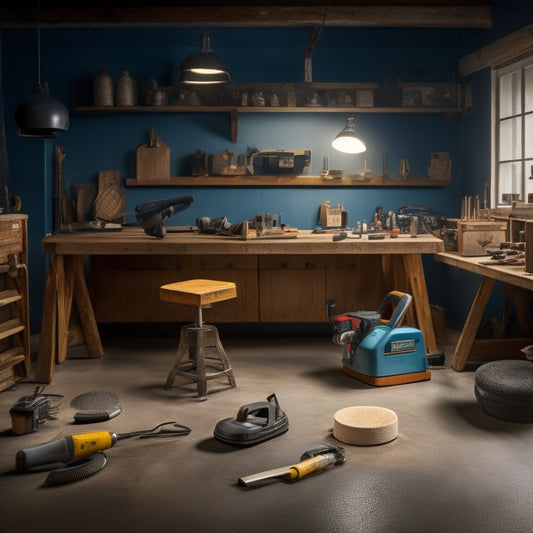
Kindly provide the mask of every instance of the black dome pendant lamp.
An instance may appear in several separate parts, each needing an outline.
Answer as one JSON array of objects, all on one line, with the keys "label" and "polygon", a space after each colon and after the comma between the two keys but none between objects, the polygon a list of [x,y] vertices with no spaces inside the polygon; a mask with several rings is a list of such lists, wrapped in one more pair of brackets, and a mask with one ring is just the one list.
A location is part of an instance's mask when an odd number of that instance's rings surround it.
[{"label": "black dome pendant lamp", "polygon": [[47,82],[41,82],[40,75],[40,2],[37,31],[37,44],[38,82],[34,87],[33,94],[27,99],[17,106],[15,110],[15,118],[19,132],[19,136],[26,137],[32,137],[49,138],[56,137],[58,130],[68,130],[69,124],[69,114],[65,106],[55,99],[50,96]]}]

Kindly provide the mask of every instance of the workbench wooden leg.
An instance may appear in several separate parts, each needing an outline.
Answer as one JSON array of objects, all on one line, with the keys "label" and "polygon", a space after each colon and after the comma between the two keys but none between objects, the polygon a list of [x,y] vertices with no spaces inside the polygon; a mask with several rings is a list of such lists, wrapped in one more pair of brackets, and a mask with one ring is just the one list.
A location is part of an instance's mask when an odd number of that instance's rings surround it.
[{"label": "workbench wooden leg", "polygon": [[55,254],[51,254],[50,259],[49,271],[46,283],[43,307],[43,311],[39,339],[37,361],[35,378],[36,382],[51,383],[55,368],[56,346],[57,309],[56,270]]},{"label": "workbench wooden leg", "polygon": [[430,306],[426,283],[423,269],[422,258],[420,254],[402,254],[404,269],[408,277],[409,290],[413,298],[413,304],[419,329],[421,330],[425,341],[427,355],[438,353],[438,351],[432,319]]},{"label": "workbench wooden leg", "polygon": [[71,256],[70,265],[73,276],[74,297],[77,307],[88,353],[91,358],[99,358],[103,356],[103,348],[96,321],[85,278],[83,267],[83,256]]},{"label": "workbench wooden leg", "polygon": [[451,365],[452,368],[458,371],[462,371],[465,366],[482,319],[483,314],[495,284],[495,280],[491,278],[483,277],[471,307],[466,321],[463,327],[455,352]]}]

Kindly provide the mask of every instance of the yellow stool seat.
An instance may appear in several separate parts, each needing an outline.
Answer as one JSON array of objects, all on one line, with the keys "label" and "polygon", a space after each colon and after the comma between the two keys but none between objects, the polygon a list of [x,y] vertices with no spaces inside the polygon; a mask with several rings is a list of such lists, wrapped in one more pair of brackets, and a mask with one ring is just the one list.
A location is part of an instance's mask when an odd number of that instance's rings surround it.
[{"label": "yellow stool seat", "polygon": [[220,301],[235,298],[237,295],[235,283],[231,282],[201,279],[194,279],[168,284],[160,287],[160,299],[165,301],[193,306],[207,306]]},{"label": "yellow stool seat", "polygon": [[217,328],[212,325],[204,325],[202,317],[202,308],[211,306],[211,304],[236,297],[236,283],[230,282],[201,279],[193,279],[160,286],[160,300],[187,305],[196,307],[196,318],[195,323],[182,327],[180,337],[179,347],[173,364],[168,375],[165,387],[171,388],[177,374],[197,383],[198,395],[199,399],[205,400],[207,393],[207,380],[224,376],[228,378],[229,385],[234,388],[236,385],[232,369],[227,356],[221,344]]}]

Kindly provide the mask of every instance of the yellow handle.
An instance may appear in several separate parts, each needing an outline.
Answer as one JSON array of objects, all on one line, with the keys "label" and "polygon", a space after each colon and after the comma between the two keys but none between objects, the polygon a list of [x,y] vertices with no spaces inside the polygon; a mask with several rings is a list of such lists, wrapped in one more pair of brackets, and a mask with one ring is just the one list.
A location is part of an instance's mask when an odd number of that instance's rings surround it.
[{"label": "yellow handle", "polygon": [[328,466],[332,464],[331,460],[321,455],[320,455],[307,459],[297,464],[290,467],[289,480],[296,480],[307,475],[316,471],[322,470]]},{"label": "yellow handle", "polygon": [[113,434],[107,431],[96,432],[77,434],[71,436],[74,449],[74,460],[78,460],[89,456],[98,451],[101,451],[112,447],[114,443]]}]

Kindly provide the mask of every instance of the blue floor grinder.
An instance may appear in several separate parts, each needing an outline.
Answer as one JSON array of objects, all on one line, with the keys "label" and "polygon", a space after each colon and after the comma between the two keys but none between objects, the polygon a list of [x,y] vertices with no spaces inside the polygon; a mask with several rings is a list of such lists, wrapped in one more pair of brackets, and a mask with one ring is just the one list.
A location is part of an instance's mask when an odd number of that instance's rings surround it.
[{"label": "blue floor grinder", "polygon": [[[343,346],[342,371],[359,380],[375,386],[384,386],[416,382],[431,379],[431,372],[428,368],[428,361],[422,332],[416,328],[399,325],[412,300],[412,295],[392,290],[384,299],[377,311],[356,311],[334,316],[335,302],[328,299],[327,308],[329,320],[334,332],[333,341]],[[393,308],[388,318],[384,317]]]}]

